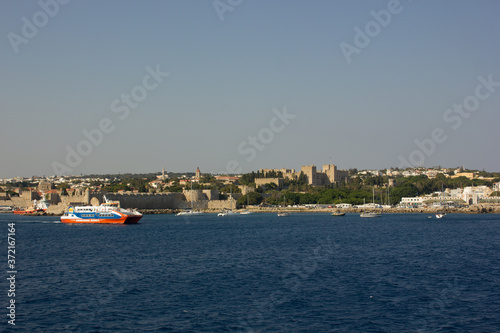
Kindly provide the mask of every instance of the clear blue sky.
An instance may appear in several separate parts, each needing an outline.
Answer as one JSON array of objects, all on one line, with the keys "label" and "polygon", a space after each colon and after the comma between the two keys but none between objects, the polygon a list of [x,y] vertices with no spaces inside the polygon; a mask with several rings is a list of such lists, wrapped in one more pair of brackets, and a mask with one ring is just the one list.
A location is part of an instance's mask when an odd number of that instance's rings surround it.
[{"label": "clear blue sky", "polygon": [[[44,10],[37,1],[0,1],[0,104],[1,114],[0,177],[64,174],[111,173],[168,171],[194,171],[198,165],[202,172],[249,171],[265,168],[298,168],[302,165],[334,163],[340,168],[383,168],[400,166],[402,159],[426,166],[466,167],[500,172],[500,42],[500,2],[494,1],[395,1],[245,0],[240,2],[220,0],[216,9],[212,1],[71,1],[56,8],[51,0],[41,0],[48,4]],[[95,144],[88,141],[82,132],[98,129],[100,125],[109,132],[94,136]],[[340,46],[348,44],[357,51],[346,57]],[[471,111],[453,111],[453,105],[465,103]],[[146,68],[154,70],[164,73],[155,81]],[[67,159],[68,149],[76,151],[80,158]],[[284,122],[275,116],[284,110],[289,115]],[[356,27],[370,34],[364,39],[355,31]],[[135,93],[128,105],[120,98]],[[486,88],[479,79],[494,81]],[[372,11],[378,13],[380,22],[373,16]]]}]

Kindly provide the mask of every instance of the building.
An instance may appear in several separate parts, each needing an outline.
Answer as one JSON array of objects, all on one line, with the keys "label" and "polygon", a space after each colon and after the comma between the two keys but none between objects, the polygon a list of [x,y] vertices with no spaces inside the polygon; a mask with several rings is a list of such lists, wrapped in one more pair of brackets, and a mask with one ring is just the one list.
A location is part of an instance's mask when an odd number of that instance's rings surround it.
[{"label": "building", "polygon": [[323,170],[320,172],[316,170],[316,166],[312,165],[308,166],[302,166],[301,170],[307,178],[309,185],[316,186],[322,186],[341,183],[347,181],[348,175],[348,170],[338,170],[336,165],[329,164],[327,165],[323,165]]},{"label": "building", "polygon": [[338,170],[336,165],[328,164],[323,166],[323,170],[318,172],[315,165],[302,166],[300,171],[296,172],[295,169],[260,169],[259,172],[265,174],[272,172],[278,174],[280,171],[284,178],[293,179],[291,180],[297,179],[302,172],[306,177],[309,185],[316,186],[322,186],[334,184],[338,184],[346,181],[348,177],[348,170]]},{"label": "building", "polygon": [[469,179],[474,179],[475,177],[474,173],[472,172],[456,172],[455,170],[455,174],[451,176],[452,180],[454,178],[462,177],[465,177]]},{"label": "building", "polygon": [[489,187],[485,186],[474,186],[472,187],[465,187],[463,193],[463,199],[466,203],[471,204],[478,204],[478,201],[482,199],[486,198],[493,192]]},{"label": "building", "polygon": [[38,185],[37,190],[40,192],[46,192],[51,190],[52,188],[52,183],[44,181],[40,181]]},{"label": "building", "polygon": [[256,178],[255,181],[256,187],[262,187],[265,192],[266,188],[266,184],[274,184],[278,187],[276,188],[280,190],[283,188],[284,184],[284,179],[282,178]]},{"label": "building", "polygon": [[225,184],[237,184],[239,180],[240,177],[232,176],[215,176],[215,179],[219,181],[221,181]]}]

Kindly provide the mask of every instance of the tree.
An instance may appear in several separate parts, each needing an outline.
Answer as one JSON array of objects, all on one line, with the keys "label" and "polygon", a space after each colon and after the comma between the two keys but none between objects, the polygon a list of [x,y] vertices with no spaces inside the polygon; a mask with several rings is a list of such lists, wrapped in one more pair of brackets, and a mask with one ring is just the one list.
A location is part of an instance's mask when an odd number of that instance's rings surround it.
[{"label": "tree", "polygon": [[391,194],[390,192],[391,198],[391,204],[395,205],[399,203],[400,202],[402,197],[414,197],[418,194],[418,190],[416,186],[410,183],[406,183],[405,185],[392,189]]},{"label": "tree", "polygon": [[249,205],[258,205],[263,202],[263,198],[261,194],[257,192],[249,192],[251,193],[247,193],[247,195],[241,196],[237,201],[237,205],[240,206],[246,206],[247,204],[247,199]]},{"label": "tree", "polygon": [[61,195],[67,195],[67,189],[71,188],[70,187],[68,183],[64,182],[59,184],[56,186],[57,189],[61,191]]},{"label": "tree", "polygon": [[233,193],[241,193],[241,189],[238,186],[226,185],[224,187],[220,188],[220,192],[228,193],[232,192]]},{"label": "tree", "polygon": [[297,185],[307,185],[308,183],[307,177],[303,172],[302,170],[297,180]]}]

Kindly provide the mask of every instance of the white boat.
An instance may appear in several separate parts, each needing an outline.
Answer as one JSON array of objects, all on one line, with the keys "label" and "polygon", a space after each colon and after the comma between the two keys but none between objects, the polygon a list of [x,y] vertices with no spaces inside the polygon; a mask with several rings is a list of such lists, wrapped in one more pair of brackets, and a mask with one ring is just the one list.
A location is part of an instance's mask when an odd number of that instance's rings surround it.
[{"label": "white boat", "polygon": [[218,212],[218,216],[224,216],[233,215],[237,215],[240,213],[235,212],[230,209],[225,209],[227,210],[224,210],[219,213]]},{"label": "white boat", "polygon": [[[446,216],[446,212],[442,211],[437,211],[435,215],[436,218],[439,219],[444,218]],[[442,183],[442,190],[440,196],[440,206],[443,206],[443,195],[444,187]]]},{"label": "white boat", "polygon": [[238,215],[239,213],[233,211],[232,208],[233,204],[232,189],[232,184],[230,187],[231,208],[229,209],[225,209],[220,212],[217,216],[223,216],[234,215]]},{"label": "white boat", "polygon": [[195,215],[199,215],[204,213],[200,211],[194,211],[193,208],[193,200],[192,196],[193,194],[192,190],[193,190],[192,184],[192,180],[191,183],[191,207],[189,210],[183,211],[180,212],[175,215],[178,216]]},{"label": "white boat", "polygon": [[188,211],[182,211],[176,214],[176,216],[193,215],[199,215],[203,214],[203,212],[190,210],[186,210]]},{"label": "white boat", "polygon": [[444,218],[446,215],[446,213],[444,212],[436,212],[435,217],[438,219]]},{"label": "white boat", "polygon": [[381,217],[382,215],[382,214],[375,212],[361,212],[360,217],[365,218],[370,218]]},{"label": "white boat", "polygon": [[[362,213],[361,211],[360,217],[365,218],[371,218],[380,217],[383,215],[380,213],[375,212],[377,211],[371,211],[367,212],[363,211]],[[374,199],[374,189],[373,187],[372,202],[372,206],[375,206]]]},{"label": "white boat", "polygon": [[[291,214],[288,212],[280,212],[276,215],[280,217],[288,216]],[[283,208],[284,206],[286,209],[286,198],[284,194]]]},{"label": "white boat", "polygon": [[11,213],[13,212],[13,208],[10,206],[0,206],[0,213]]},{"label": "white boat", "polygon": [[[254,213],[252,212],[247,209],[244,210],[239,212],[240,215],[248,215]],[[249,197],[248,192],[246,196],[247,198],[247,208],[249,205]]]}]

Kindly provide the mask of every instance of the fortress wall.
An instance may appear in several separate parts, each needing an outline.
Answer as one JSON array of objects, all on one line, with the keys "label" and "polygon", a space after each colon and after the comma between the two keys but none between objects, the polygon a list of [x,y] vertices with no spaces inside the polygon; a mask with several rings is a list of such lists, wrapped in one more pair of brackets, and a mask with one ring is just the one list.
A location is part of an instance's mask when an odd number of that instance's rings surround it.
[{"label": "fortress wall", "polygon": [[183,193],[186,199],[186,201],[196,201],[209,200],[208,196],[203,192],[200,190],[183,190],[182,194]]},{"label": "fortress wall", "polygon": [[173,193],[151,194],[145,193],[123,194],[109,193],[105,195],[109,200],[118,201],[120,202],[120,206],[124,208],[149,209],[176,209],[186,205],[186,200],[184,194],[171,192]]},{"label": "fortress wall", "polygon": [[[227,209],[231,209],[231,200],[210,200],[212,201],[208,201],[208,205],[207,208],[210,209],[215,209],[220,210]],[[236,202],[237,201],[233,200],[232,208],[235,209],[236,209]]]},{"label": "fortress wall", "polygon": [[0,200],[0,205],[3,206],[7,206],[18,207],[23,208],[31,206],[34,202],[31,200],[20,197],[12,197],[4,200]]}]

